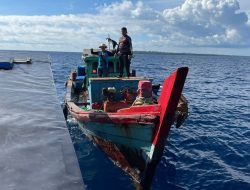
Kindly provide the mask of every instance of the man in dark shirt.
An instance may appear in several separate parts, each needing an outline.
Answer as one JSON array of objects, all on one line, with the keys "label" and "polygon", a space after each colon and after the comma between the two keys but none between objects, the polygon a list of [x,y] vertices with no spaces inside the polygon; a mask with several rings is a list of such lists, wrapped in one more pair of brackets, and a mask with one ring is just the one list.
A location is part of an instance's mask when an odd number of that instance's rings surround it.
[{"label": "man in dark shirt", "polygon": [[127,35],[127,29],[128,28],[124,27],[122,29],[121,27],[121,32],[122,36],[120,37],[117,50],[117,54],[119,57],[120,66],[119,68],[120,72],[119,77],[121,77],[123,76],[123,72],[124,64],[126,69],[127,75],[127,77],[130,77],[130,64],[132,56],[132,41],[130,37],[130,36]]}]

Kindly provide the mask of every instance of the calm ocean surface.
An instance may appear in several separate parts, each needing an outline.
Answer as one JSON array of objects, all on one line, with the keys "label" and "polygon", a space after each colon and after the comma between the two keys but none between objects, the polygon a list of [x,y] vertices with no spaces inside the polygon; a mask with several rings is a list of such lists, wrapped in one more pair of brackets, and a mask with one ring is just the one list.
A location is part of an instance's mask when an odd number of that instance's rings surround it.
[{"label": "calm ocean surface", "polygon": [[[180,129],[172,128],[162,159],[158,166],[154,180],[153,179],[152,189],[244,189],[250,189],[250,57],[224,56],[179,54],[149,54],[137,53],[132,63],[132,67],[136,69],[138,76],[148,76],[154,78],[154,83],[162,83],[163,79],[176,69],[177,67],[188,66],[190,70],[188,76],[183,93],[189,101],[190,115],[184,125]],[[134,189],[133,183],[127,175],[117,167],[95,146],[87,139],[82,134],[74,125],[69,126],[71,135],[79,161],[84,181],[88,189],[114,189]],[[81,53],[50,53],[55,81],[60,101],[63,102],[65,90],[64,83],[71,69],[81,62]]]},{"label": "calm ocean surface", "polygon": [[[132,67],[136,69],[138,76],[148,76],[154,78],[154,83],[162,83],[163,79],[176,69],[177,67],[188,66],[190,69],[183,93],[189,101],[190,115],[183,126],[180,129],[172,128],[162,159],[158,166],[152,186],[153,190],[174,189],[224,189],[241,190],[250,189],[250,57],[226,56],[175,54],[149,54],[137,53],[132,63]],[[88,190],[107,189],[113,190],[134,189],[133,184],[129,177],[122,170],[117,167],[95,146],[87,139],[82,134],[75,125],[71,125],[69,128],[80,165],[84,181]],[[64,84],[72,68],[81,63],[81,53],[61,53],[49,52],[52,62],[53,73],[58,95],[60,101],[63,102],[65,91]]]}]

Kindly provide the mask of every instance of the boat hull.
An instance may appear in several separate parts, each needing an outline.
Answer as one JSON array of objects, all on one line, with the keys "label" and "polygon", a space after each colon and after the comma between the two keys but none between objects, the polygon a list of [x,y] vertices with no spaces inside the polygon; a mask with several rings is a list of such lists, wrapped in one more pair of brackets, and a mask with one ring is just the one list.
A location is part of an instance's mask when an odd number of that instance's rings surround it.
[{"label": "boat hull", "polygon": [[133,124],[126,125],[118,124],[110,124],[90,122],[86,123],[78,122],[79,127],[85,135],[89,138],[106,153],[113,162],[131,176],[136,183],[143,185],[143,177],[147,173],[151,173],[155,171],[152,168],[151,171],[146,171],[150,168],[147,165],[150,154],[150,150],[152,143],[153,132],[155,128],[154,124],[145,125]]}]

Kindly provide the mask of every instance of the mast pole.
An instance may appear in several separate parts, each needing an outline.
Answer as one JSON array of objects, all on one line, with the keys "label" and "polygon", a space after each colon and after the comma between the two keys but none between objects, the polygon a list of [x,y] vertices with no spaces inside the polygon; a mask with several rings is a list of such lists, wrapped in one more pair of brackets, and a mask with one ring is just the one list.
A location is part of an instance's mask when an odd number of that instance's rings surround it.
[{"label": "mast pole", "polygon": [[110,41],[109,38],[110,40],[110,35],[108,33],[108,48],[110,52]]}]

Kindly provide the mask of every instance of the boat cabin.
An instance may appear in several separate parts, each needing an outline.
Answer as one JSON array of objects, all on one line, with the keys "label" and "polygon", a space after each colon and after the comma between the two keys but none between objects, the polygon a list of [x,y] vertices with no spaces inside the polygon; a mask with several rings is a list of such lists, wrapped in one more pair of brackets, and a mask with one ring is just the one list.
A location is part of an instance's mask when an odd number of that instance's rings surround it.
[{"label": "boat cabin", "polygon": [[[90,81],[90,79],[97,78],[96,82],[98,79],[102,80],[105,78],[100,78],[97,73],[98,61],[98,56],[96,55],[91,54],[91,53],[90,49],[84,49],[83,55],[82,58],[84,63],[80,65],[78,65],[77,70],[72,73],[72,77],[74,82],[73,84],[75,88],[76,91],[81,91],[85,88],[88,88]],[[118,57],[110,56],[108,59],[108,74],[106,78],[113,78],[117,79],[116,77],[120,74],[119,65],[119,59]],[[126,69],[124,65],[124,77],[127,77],[126,72],[127,74]],[[135,72],[133,69],[131,76],[135,76]],[[93,51],[97,51],[99,50],[95,50]]]},{"label": "boat cabin", "polygon": [[[88,97],[87,102],[90,106],[91,109],[100,109],[105,101],[107,102],[120,103],[119,106],[123,107],[121,102],[125,100],[133,102],[136,98],[139,81],[144,80],[146,78],[136,77],[135,75],[135,71],[132,72],[131,77],[128,78],[126,75],[126,69],[124,66],[124,74],[125,76],[121,78],[116,78],[120,74],[119,65],[119,61],[118,57],[110,56],[108,59],[109,63],[108,68],[108,77],[99,77],[97,73],[98,61],[98,55],[92,55],[89,49],[84,51],[83,57],[84,64],[78,66],[77,71],[72,72],[72,76],[71,77],[73,82],[74,94],[80,97],[82,93],[87,91]],[[130,100],[126,99],[126,95],[130,96]],[[127,104],[124,106],[128,106]]]},{"label": "boat cabin", "polygon": [[[96,55],[92,55],[90,49],[86,49],[84,50],[83,59],[85,64],[87,77],[90,78],[94,78],[98,77],[97,73],[98,61],[98,56]],[[119,63],[119,59],[118,57],[110,56],[108,59],[108,77],[115,77],[119,75],[120,74]],[[124,65],[124,76],[127,77],[126,72],[127,74],[126,69]],[[132,74],[135,75],[134,72],[133,70]],[[99,50],[95,50],[93,51],[97,51]]]}]

